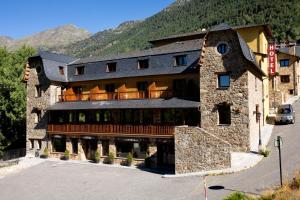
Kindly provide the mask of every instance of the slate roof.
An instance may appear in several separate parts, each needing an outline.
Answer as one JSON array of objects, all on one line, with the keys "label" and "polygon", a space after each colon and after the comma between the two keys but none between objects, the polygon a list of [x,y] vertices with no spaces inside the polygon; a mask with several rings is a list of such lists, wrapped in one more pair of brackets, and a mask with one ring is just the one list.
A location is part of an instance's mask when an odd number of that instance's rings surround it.
[{"label": "slate roof", "polygon": [[[277,49],[277,52],[284,53],[282,54],[287,54],[289,55],[298,57],[299,60],[300,56],[300,46],[295,46],[290,48],[286,47],[285,47]],[[292,55],[294,54],[290,52],[294,50],[291,50],[291,48],[292,48],[295,48],[295,55]]]},{"label": "slate roof", "polygon": [[72,64],[80,64],[93,62],[108,61],[124,59],[129,58],[133,58],[149,56],[166,54],[191,51],[200,50],[201,50],[203,42],[203,40],[201,39],[195,39],[197,40],[192,40],[176,42],[159,47],[151,48],[146,50],[133,52],[124,53],[113,55],[108,56],[100,58],[88,58],[80,59],[77,61]]},{"label": "slate roof", "polygon": [[149,108],[147,109],[162,108],[198,108],[200,102],[182,99],[174,98],[170,98],[172,99],[151,99],[133,100],[119,101],[115,100],[107,101],[89,101],[67,102],[62,102],[56,103],[48,108],[47,110],[53,110],[51,111],[60,110],[74,110],[97,109],[142,109]]},{"label": "slate roof", "polygon": [[[29,58],[29,62],[34,59],[38,58],[42,59],[43,65],[47,67],[44,67],[44,71],[48,79],[53,81],[64,82],[68,82],[67,75],[67,67],[66,69],[67,64],[68,64],[77,60],[76,58],[60,54],[44,51],[40,51],[38,54]],[[60,66],[64,67],[65,75],[61,75],[59,72],[58,67]]]},{"label": "slate roof", "polygon": [[200,37],[204,37],[205,34],[209,31],[215,30],[216,32],[219,28],[219,30],[224,30],[224,27],[229,27],[233,29],[234,30],[246,28],[256,27],[263,26],[266,32],[269,36],[272,36],[272,33],[268,24],[253,24],[238,26],[232,26],[232,27],[225,23],[221,23],[221,24],[215,26],[210,29],[203,31],[197,31],[189,33],[179,34],[165,37],[157,39],[154,39],[150,41],[149,42],[153,44],[166,40],[172,40],[178,38],[182,38],[195,36],[195,39]]}]

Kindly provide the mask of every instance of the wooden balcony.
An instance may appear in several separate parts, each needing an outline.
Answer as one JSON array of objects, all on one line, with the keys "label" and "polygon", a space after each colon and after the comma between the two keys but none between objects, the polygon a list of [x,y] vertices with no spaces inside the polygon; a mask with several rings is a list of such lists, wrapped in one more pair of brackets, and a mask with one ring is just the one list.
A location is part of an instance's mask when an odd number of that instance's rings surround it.
[{"label": "wooden balcony", "polygon": [[173,137],[175,128],[174,126],[147,125],[124,125],[102,124],[48,124],[47,131],[50,134],[57,134],[76,135],[80,135],[111,136],[109,135],[120,136],[153,137],[164,138],[169,137]]},{"label": "wooden balcony", "polygon": [[173,97],[173,91],[167,90],[153,90],[147,92],[141,91],[121,92],[114,92],[96,93],[76,94],[69,94],[59,95],[59,100],[60,102],[69,101],[93,101],[114,100],[118,100],[139,99],[152,99],[165,98],[169,98]]}]

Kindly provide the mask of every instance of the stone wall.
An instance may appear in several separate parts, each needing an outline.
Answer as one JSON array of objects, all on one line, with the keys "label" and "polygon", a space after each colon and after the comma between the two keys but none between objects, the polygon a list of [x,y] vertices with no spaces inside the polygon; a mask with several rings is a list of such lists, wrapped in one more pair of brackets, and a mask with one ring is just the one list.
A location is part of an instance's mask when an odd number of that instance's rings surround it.
[{"label": "stone wall", "polygon": [[175,173],[177,174],[195,172],[228,168],[230,167],[231,160],[230,159],[230,147],[231,145],[227,142],[209,133],[198,127],[192,127],[183,126],[175,128]]},{"label": "stone wall", "polygon": [[[57,97],[56,95],[57,91],[56,91],[58,87],[51,84],[50,80],[46,76],[44,72],[43,65],[42,61],[40,59],[36,59],[30,63],[29,72],[29,77],[27,81],[27,99],[26,122],[26,143],[27,143],[26,147],[28,153],[33,152],[37,149],[35,144],[33,149],[32,147],[31,149],[30,140],[36,141],[38,140],[42,141],[42,147],[39,149],[42,150],[46,147],[46,130],[48,118],[47,112],[46,110],[49,105],[55,103]],[[41,111],[41,120],[37,123],[35,122],[36,114],[37,110]],[[41,97],[36,97],[36,85],[40,85],[41,89]],[[37,74],[36,67],[41,67],[41,72]]]},{"label": "stone wall", "polygon": [[[233,151],[241,151],[246,152],[250,150],[249,114],[248,103],[250,97],[248,87],[248,75],[249,69],[256,67],[244,58],[236,33],[232,30],[228,30],[226,31],[209,33],[206,37],[206,41],[203,50],[203,54],[201,59],[200,76],[200,84],[201,88],[200,92],[201,100],[200,104],[201,116],[201,127],[209,132],[213,133],[218,137],[230,143]],[[218,124],[218,111],[217,106],[222,103],[226,103],[230,105],[231,113],[231,125],[222,125]],[[218,73],[222,73],[222,72],[230,74],[230,87],[226,89],[218,89]],[[229,51],[223,55],[219,54],[217,51],[217,47],[220,42],[223,42],[228,44]]]},{"label": "stone wall", "polygon": [[[297,61],[295,56],[290,55],[278,52],[277,51],[276,58],[277,63],[276,67],[276,71],[280,75],[273,78],[274,80],[270,79],[270,107],[276,107],[281,104],[285,103],[289,98],[295,95],[299,94],[300,80],[300,66],[299,61]],[[289,75],[290,77],[290,82],[288,83],[283,83],[282,84],[280,76],[283,75]],[[287,67],[280,67],[280,60],[283,59],[289,59],[289,64],[291,64]],[[290,94],[290,90],[294,90],[293,94]]]},{"label": "stone wall", "polygon": [[[259,125],[262,130],[263,122],[263,115],[264,117],[263,108],[262,96],[263,87],[262,89],[263,84],[261,80],[255,77],[255,75],[250,72],[248,72],[248,92],[249,96],[248,100],[249,118],[249,129],[250,139],[249,137],[250,143],[250,150],[258,152],[259,148]],[[260,125],[258,120],[257,118],[256,107],[257,106],[258,106],[258,110],[261,115],[260,118]]]}]

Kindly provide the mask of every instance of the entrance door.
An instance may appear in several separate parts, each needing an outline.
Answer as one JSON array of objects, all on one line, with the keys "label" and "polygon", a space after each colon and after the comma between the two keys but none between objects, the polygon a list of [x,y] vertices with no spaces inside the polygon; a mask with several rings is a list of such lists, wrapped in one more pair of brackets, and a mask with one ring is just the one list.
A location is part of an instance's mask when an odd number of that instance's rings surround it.
[{"label": "entrance door", "polygon": [[174,155],[175,157],[174,150],[174,144],[167,142],[169,143],[163,143],[157,144],[157,163],[158,167],[172,167],[174,164]]},{"label": "entrance door", "polygon": [[82,141],[82,147],[86,157],[89,160],[93,160],[94,158],[95,152],[97,149],[97,140],[93,139],[85,139],[83,140]]}]

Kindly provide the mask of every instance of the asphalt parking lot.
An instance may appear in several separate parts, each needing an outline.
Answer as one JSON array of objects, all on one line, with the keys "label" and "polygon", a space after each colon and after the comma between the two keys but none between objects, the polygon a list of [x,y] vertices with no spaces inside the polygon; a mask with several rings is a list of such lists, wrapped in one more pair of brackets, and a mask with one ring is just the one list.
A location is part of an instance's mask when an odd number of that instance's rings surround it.
[{"label": "asphalt parking lot", "polygon": [[0,200],[14,200],[18,199],[27,200],[59,200],[63,199],[82,200],[100,199],[111,200],[119,199],[138,200],[164,200],[199,199],[200,196],[203,197],[203,181],[201,177],[169,178],[164,178],[159,174],[144,171],[137,169],[118,168],[93,164],[77,164],[59,161],[55,162],[51,161],[47,161],[40,164],[24,170],[18,173],[12,174],[0,179]]}]

